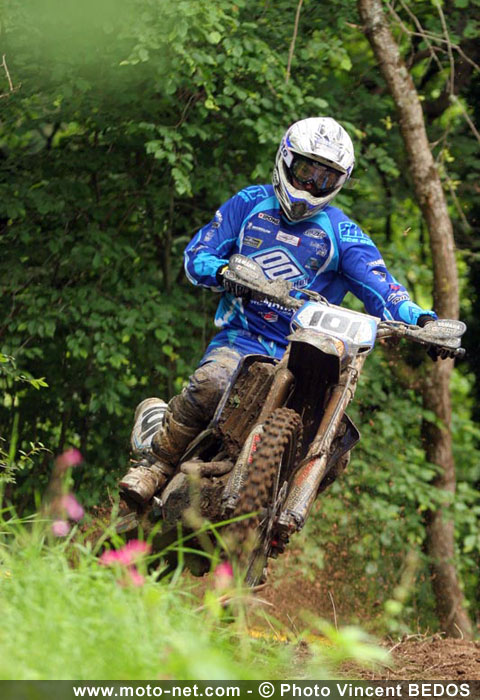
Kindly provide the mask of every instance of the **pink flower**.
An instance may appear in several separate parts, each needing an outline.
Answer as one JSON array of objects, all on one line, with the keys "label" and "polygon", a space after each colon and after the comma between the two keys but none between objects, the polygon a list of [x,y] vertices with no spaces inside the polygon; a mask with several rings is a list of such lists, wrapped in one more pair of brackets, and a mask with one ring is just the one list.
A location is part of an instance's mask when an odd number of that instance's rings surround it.
[{"label": "pink flower", "polygon": [[219,564],[215,569],[213,573],[214,579],[214,585],[216,590],[222,591],[230,588],[233,582],[233,570],[232,565],[226,561]]},{"label": "pink flower", "polygon": [[84,515],[84,510],[73,494],[70,493],[63,496],[61,500],[61,505],[65,510],[69,518],[73,520],[78,521],[82,519]]},{"label": "pink flower", "polygon": [[64,452],[56,458],[55,463],[58,469],[62,471],[66,470],[67,468],[76,466],[83,462],[83,458],[79,450],[75,448],[70,448]]},{"label": "pink flower", "polygon": [[101,564],[108,566],[116,566],[120,567],[124,570],[124,574],[118,583],[123,586],[131,585],[136,586],[143,586],[145,579],[138,571],[134,563],[143,556],[149,553],[151,546],[145,542],[137,540],[131,540],[118,550],[109,550],[102,553],[99,560]]},{"label": "pink flower", "polygon": [[145,542],[137,540],[131,540],[119,550],[110,550],[103,552],[100,558],[100,563],[107,565],[118,565],[127,567],[132,565],[140,558],[144,555],[149,553],[150,549],[150,545]]},{"label": "pink flower", "polygon": [[57,520],[52,523],[51,529],[53,534],[58,537],[63,537],[67,536],[70,530],[70,526],[68,522],[64,520]]},{"label": "pink flower", "polygon": [[120,563],[118,554],[120,554],[115,550],[108,550],[103,552],[99,559],[100,563],[107,566],[114,565]]}]

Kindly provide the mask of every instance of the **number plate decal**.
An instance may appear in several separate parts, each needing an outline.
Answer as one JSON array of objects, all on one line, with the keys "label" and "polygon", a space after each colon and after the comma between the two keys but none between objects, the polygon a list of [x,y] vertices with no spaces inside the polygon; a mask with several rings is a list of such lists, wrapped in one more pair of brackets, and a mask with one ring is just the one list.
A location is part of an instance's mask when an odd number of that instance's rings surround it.
[{"label": "number plate decal", "polygon": [[380,319],[364,314],[317,302],[308,302],[293,317],[292,324],[334,337],[358,346],[366,346],[373,348],[375,342],[377,326]]}]

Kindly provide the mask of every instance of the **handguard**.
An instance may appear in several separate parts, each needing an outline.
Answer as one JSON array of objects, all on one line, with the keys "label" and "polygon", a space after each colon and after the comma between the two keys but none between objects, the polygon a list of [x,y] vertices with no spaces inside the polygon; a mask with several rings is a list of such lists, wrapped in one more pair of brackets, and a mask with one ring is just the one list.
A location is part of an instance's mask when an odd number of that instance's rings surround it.
[{"label": "handguard", "polygon": [[433,359],[441,358],[445,359],[449,357],[454,358],[462,358],[465,354],[465,350],[461,347],[461,338],[466,330],[466,324],[461,321],[453,319],[438,319],[426,324],[423,328],[416,326],[408,326],[405,331],[404,335],[418,342],[427,346],[429,354]]},{"label": "handguard", "polygon": [[237,295],[234,290],[240,292],[248,290],[250,298],[260,301],[266,300],[283,307],[296,309],[304,303],[290,296],[293,286],[290,282],[281,279],[269,280],[265,278],[262,268],[252,259],[240,254],[235,254],[230,258],[228,267],[222,272],[223,286],[237,296],[244,296],[243,292]]}]

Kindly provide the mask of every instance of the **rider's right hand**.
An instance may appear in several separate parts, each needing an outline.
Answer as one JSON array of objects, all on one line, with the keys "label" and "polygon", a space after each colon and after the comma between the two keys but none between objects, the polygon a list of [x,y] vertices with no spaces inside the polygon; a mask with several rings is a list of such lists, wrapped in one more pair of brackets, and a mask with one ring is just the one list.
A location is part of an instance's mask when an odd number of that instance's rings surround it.
[{"label": "rider's right hand", "polygon": [[218,284],[224,288],[228,292],[237,297],[241,298],[247,303],[251,298],[252,294],[250,289],[244,285],[228,278],[224,273],[228,270],[228,265],[222,265],[217,270],[216,277]]}]

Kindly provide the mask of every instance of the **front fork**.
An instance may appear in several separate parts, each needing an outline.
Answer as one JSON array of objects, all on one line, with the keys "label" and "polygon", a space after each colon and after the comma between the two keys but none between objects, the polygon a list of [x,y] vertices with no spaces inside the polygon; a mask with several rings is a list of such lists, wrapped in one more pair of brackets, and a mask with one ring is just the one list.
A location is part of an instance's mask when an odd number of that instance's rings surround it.
[{"label": "front fork", "polygon": [[286,540],[290,534],[301,529],[305,523],[316,497],[319,486],[326,474],[328,462],[332,444],[348,405],[354,396],[359,376],[367,355],[363,354],[357,356],[342,374],[340,382],[334,386],[319,427],[306,456],[302,461],[293,479],[285,504],[278,521],[278,528],[280,536]]}]

